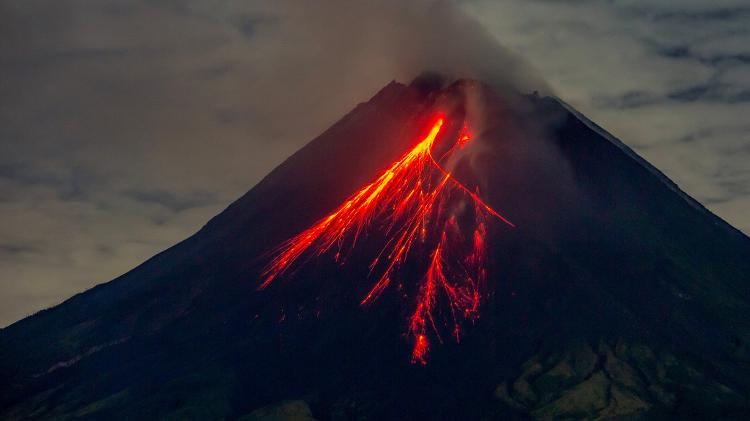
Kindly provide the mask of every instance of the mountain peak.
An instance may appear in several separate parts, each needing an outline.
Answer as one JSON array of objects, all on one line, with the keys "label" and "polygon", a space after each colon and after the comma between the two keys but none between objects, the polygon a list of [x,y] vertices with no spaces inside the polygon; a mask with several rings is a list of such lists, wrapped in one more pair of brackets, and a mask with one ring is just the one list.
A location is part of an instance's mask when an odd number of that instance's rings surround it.
[{"label": "mountain peak", "polygon": [[447,82],[427,73],[408,85],[391,82],[285,161],[195,235],[126,274],[0,331],[0,414],[7,418],[84,416],[232,418],[270,416],[288,411],[324,418],[535,418],[643,416],[647,417],[740,416],[750,410],[750,347],[750,240],[728,228],[637,155],[567,105],[555,98],[508,94],[476,81]]}]

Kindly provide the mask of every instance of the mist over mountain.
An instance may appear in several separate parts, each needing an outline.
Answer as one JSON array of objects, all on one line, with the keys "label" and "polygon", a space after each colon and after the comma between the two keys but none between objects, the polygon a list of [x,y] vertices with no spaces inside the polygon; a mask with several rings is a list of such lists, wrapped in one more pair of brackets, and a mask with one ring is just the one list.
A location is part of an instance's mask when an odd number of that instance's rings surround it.
[{"label": "mist over mountain", "polygon": [[[390,83],[297,152],[194,235],[120,277],[0,330],[0,418],[55,418],[408,419],[705,418],[741,419],[750,409],[750,240],[681,191],[674,183],[616,139],[557,98],[536,94],[524,95],[475,80],[450,81],[429,73],[408,84]],[[467,126],[472,136],[463,154],[446,166],[452,177],[513,224],[486,219],[486,276],[478,287],[477,316],[460,320],[460,340],[450,339],[451,316],[440,318],[424,331],[431,341],[425,364],[415,361],[409,319],[424,291],[424,272],[418,263],[436,254],[421,255],[417,246],[394,280],[370,304],[360,305],[375,282],[368,267],[372,254],[389,241],[389,230],[368,223],[343,265],[332,250],[308,256],[264,289],[262,276],[279,245],[316,225],[380,175],[425,137],[438,114],[446,119],[432,151]],[[460,212],[472,201],[465,198],[450,203],[460,227],[467,226]],[[434,308],[451,307],[444,296]]]}]

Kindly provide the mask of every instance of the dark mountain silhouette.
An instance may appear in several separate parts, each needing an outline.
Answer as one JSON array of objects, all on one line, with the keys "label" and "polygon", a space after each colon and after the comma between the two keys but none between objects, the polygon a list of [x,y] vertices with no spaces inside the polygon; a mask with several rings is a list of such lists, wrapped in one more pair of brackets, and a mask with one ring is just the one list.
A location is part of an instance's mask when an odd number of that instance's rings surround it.
[{"label": "dark mountain silhouette", "polygon": [[[190,238],[161,253],[122,276],[0,330],[0,419],[104,418],[245,419],[637,419],[742,418],[750,412],[750,240],[697,203],[642,158],[560,100],[551,97],[500,95],[481,83],[463,80],[445,86],[435,78],[423,77],[408,85],[392,82],[300,150]],[[456,177],[481,185],[481,196],[513,221],[515,229],[498,223],[490,228],[488,278],[483,288],[479,319],[464,325],[460,343],[447,339],[431,347],[427,365],[410,363],[411,345],[405,334],[413,289],[387,288],[379,299],[366,307],[358,304],[372,284],[364,257],[355,254],[342,266],[327,256],[315,259],[264,290],[257,290],[271,249],[328,214],[355,191],[375,178],[421,136],[436,109],[447,109],[449,121],[474,111],[477,153],[456,168]],[[366,249],[379,232],[360,240]]]}]

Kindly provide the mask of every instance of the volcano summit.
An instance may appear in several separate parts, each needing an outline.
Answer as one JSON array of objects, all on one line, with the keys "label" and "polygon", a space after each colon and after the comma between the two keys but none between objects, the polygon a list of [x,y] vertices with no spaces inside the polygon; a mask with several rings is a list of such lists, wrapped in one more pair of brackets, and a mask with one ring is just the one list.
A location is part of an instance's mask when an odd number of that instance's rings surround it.
[{"label": "volcano summit", "polygon": [[750,412],[750,239],[705,209],[647,162],[558,98],[508,94],[471,79],[445,84],[433,77],[421,77],[408,85],[392,82],[297,152],[193,236],[120,277],[0,330],[0,419],[102,418],[359,419],[632,419],[741,418]]}]

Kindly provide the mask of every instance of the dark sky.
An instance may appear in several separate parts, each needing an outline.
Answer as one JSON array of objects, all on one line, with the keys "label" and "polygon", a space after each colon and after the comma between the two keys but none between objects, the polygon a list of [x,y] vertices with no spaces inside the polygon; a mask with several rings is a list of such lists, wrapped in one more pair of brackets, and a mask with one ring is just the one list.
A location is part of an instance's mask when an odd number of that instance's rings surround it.
[{"label": "dark sky", "polygon": [[192,233],[303,144],[392,79],[407,81],[425,67],[478,77],[511,80],[515,86],[538,87],[556,93],[644,156],[710,209],[746,233],[750,233],[750,23],[750,5],[746,0],[512,1],[412,2],[326,2],[211,0],[0,0],[0,327],[122,273]]}]

